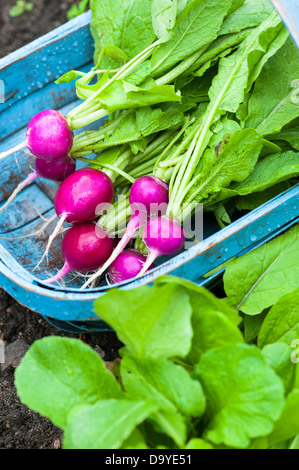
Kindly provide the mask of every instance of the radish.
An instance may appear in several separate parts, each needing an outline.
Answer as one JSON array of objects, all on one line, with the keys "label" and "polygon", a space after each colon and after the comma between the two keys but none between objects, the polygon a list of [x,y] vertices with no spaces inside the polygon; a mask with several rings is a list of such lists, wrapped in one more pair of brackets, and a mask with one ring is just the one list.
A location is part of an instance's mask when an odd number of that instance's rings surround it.
[{"label": "radish", "polygon": [[67,156],[72,148],[73,142],[73,133],[66,119],[61,112],[54,110],[46,110],[37,114],[28,124],[25,141],[12,149],[6,152],[0,154],[0,160],[13,153],[26,147],[30,150],[32,154],[39,158],[47,160],[54,160],[63,158]]},{"label": "radish", "polygon": [[138,251],[134,249],[127,249],[122,252],[111,264],[109,268],[109,276],[112,283],[115,284],[131,279],[137,276],[140,272],[143,266],[146,261],[146,256],[142,254]]},{"label": "radish", "polygon": [[183,248],[185,241],[185,237],[184,232],[179,221],[164,214],[162,217],[154,217],[149,220],[145,226],[143,234],[143,239],[148,249],[149,253],[147,260],[139,274],[141,276],[148,270],[157,257],[161,255],[174,255]]},{"label": "radish", "polygon": [[53,277],[44,281],[49,284],[60,280],[71,271],[76,271],[82,273],[86,273],[98,269],[109,257],[113,251],[113,240],[109,237],[109,233],[103,228],[98,227],[94,222],[88,222],[86,223],[73,225],[70,229],[67,230],[63,238],[61,247],[64,264],[63,268]]},{"label": "radish", "polygon": [[139,229],[146,221],[149,216],[153,216],[160,212],[166,213],[169,196],[168,186],[163,181],[156,177],[152,176],[145,176],[136,180],[132,186],[131,189],[129,198],[132,214],[131,218],[128,224],[124,235],[111,256],[107,261],[82,287],[82,289],[86,287],[104,272],[125,248],[130,241],[137,233]]},{"label": "radish", "polygon": [[70,223],[70,224],[87,222],[92,220],[112,202],[114,197],[114,189],[112,181],[106,174],[99,170],[87,168],[76,171],[68,176],[61,184],[57,191],[55,198],[55,211],[60,220],[51,236],[50,236],[46,250],[42,258],[35,269],[40,265],[43,260],[48,254],[51,244],[60,231],[64,222]]},{"label": "radish", "polygon": [[59,159],[51,161],[45,160],[38,158],[36,158],[35,163],[35,169],[38,176],[51,180],[58,182],[62,182],[65,179],[76,170],[76,160],[67,155],[65,158]]},{"label": "radish", "polygon": [[114,189],[113,184],[109,176],[99,170],[89,168],[85,168],[76,171],[67,177],[62,183],[58,189],[55,198],[55,209],[59,218],[64,220],[69,223],[83,223],[94,219],[98,215],[97,209],[104,211],[105,207],[113,201],[114,193]]},{"label": "radish", "polygon": [[0,212],[7,208],[8,206],[24,188],[28,186],[39,177],[41,177],[59,182],[63,181],[65,178],[75,171],[76,166],[76,162],[69,156],[67,156],[62,159],[58,160],[48,161],[41,159],[37,158],[35,161],[35,171],[29,174],[27,178],[22,182],[18,185],[5,204],[0,208]]}]

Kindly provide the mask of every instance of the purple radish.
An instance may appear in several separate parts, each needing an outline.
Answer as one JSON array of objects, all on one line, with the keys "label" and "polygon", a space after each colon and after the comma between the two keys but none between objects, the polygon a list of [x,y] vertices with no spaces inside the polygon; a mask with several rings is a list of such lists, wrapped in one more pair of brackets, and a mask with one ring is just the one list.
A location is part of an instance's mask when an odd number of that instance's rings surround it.
[{"label": "purple radish", "polygon": [[147,218],[155,215],[160,212],[164,213],[166,212],[169,199],[169,187],[160,179],[153,176],[145,176],[137,179],[132,186],[129,198],[132,214],[124,235],[115,249],[112,255],[96,274],[95,274],[82,286],[82,290],[98,277],[100,277],[103,273],[127,246],[131,239],[135,237],[140,227],[146,222]]},{"label": "purple radish", "polygon": [[114,187],[110,177],[103,172],[99,170],[88,168],[84,168],[73,173],[64,180],[58,189],[55,198],[55,209],[59,219],[64,218],[66,222],[73,224],[86,222],[92,220],[113,201],[114,193]]},{"label": "purple radish", "polygon": [[16,196],[26,187],[28,186],[39,177],[41,177],[59,182],[63,181],[65,178],[75,171],[76,166],[76,162],[69,156],[59,160],[48,161],[40,159],[35,159],[35,171],[29,174],[27,178],[22,182],[18,185],[5,204],[0,208],[0,212],[7,208],[10,203],[15,200]]},{"label": "purple radish", "polygon": [[[169,189],[166,183],[159,178],[152,176],[144,176],[137,179],[132,186],[130,193],[129,200],[132,207],[133,205],[136,212],[146,213],[148,215],[152,215],[157,214],[162,207],[162,211],[166,211],[169,200]],[[161,207],[157,207],[161,204]]]},{"label": "purple radish", "polygon": [[139,275],[143,275],[150,267],[155,260],[161,255],[173,255],[180,251],[183,247],[185,242],[185,237],[184,232],[179,221],[166,215],[161,216],[163,217],[154,217],[149,220],[145,226],[143,234],[143,239],[148,249],[149,254],[145,263]]},{"label": "purple radish", "polygon": [[143,266],[146,261],[147,257],[138,251],[134,249],[127,249],[122,252],[111,264],[109,268],[109,277],[112,283],[115,284],[123,282],[131,279],[137,276],[141,271]]},{"label": "purple radish", "polygon": [[70,224],[87,222],[92,220],[98,215],[105,210],[109,204],[113,201],[114,193],[114,188],[111,179],[103,172],[99,170],[89,168],[85,168],[74,172],[65,179],[58,188],[55,198],[55,207],[56,213],[60,220],[51,236],[50,236],[46,250],[42,258],[35,269],[40,265],[43,260],[48,254],[51,244],[60,231],[65,221]]},{"label": "purple radish", "polygon": [[86,223],[73,225],[70,229],[67,230],[63,238],[61,247],[64,264],[63,268],[53,277],[44,281],[48,284],[53,283],[60,280],[71,271],[76,271],[82,273],[86,273],[98,269],[109,257],[113,251],[114,244],[112,238],[109,237],[109,233],[103,228],[98,227],[94,222],[88,222]]},{"label": "purple radish", "polygon": [[73,133],[66,119],[61,112],[54,110],[46,110],[37,114],[28,124],[25,141],[12,149],[6,152],[0,154],[0,160],[13,153],[26,147],[30,150],[32,154],[39,158],[47,160],[54,160],[63,158],[67,156],[72,148],[73,144]]},{"label": "purple radish", "polygon": [[61,159],[57,160],[49,161],[38,158],[36,158],[35,163],[35,169],[38,176],[51,180],[58,182],[62,182],[65,179],[76,170],[76,161],[68,155]]}]

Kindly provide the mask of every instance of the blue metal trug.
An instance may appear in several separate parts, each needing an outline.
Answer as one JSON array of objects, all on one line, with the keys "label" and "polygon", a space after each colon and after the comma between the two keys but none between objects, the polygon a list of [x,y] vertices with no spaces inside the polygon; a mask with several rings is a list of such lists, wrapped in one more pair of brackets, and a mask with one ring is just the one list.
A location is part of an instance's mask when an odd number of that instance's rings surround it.
[{"label": "blue metal trug", "polygon": [[[120,287],[124,289],[130,289],[151,283],[160,276],[167,274],[177,275],[197,282],[202,285],[209,281],[202,276],[235,256],[241,256],[244,252],[256,247],[258,243],[264,243],[270,240],[287,227],[298,222],[299,214],[299,185],[291,189],[220,231],[205,240],[192,248],[168,261],[145,276],[137,280],[121,284]],[[88,321],[97,318],[93,311],[93,301],[108,291],[113,287],[107,286],[83,292],[78,289],[65,288],[45,285],[17,263],[4,249],[0,247],[0,285],[11,295],[21,303],[47,317],[68,322],[81,321]],[[105,329],[104,325],[99,323],[99,330]]]},{"label": "blue metal trug", "polygon": [[[93,43],[89,32],[90,12],[81,16],[5,58],[0,60],[0,77],[6,84],[6,104],[0,104],[0,151],[10,148],[24,140],[25,128],[31,116],[41,109],[52,107],[66,113],[73,104],[75,94],[72,84],[56,86],[53,81],[71,68],[89,69],[93,53]],[[297,185],[222,230],[217,227],[210,218],[204,218],[208,236],[202,242],[162,264],[144,277],[119,285],[123,289],[132,289],[139,286],[153,283],[155,279],[166,274],[176,275],[196,282],[200,285],[206,285],[212,280],[206,276],[210,272],[235,256],[241,256],[245,253],[270,240],[292,225],[298,222],[299,214],[299,186]],[[101,331],[109,329],[107,325],[93,313],[93,304],[96,299],[110,290],[111,286],[105,286],[85,291],[70,287],[48,286],[30,272],[44,250],[44,243],[23,240],[10,243],[0,238],[0,285],[19,302],[34,311],[38,312],[58,328],[76,332],[89,331]],[[57,186],[51,182],[38,182],[27,189],[27,199],[21,194],[5,215],[1,214],[0,223],[0,236],[18,236],[35,229],[38,219],[36,208],[43,216],[50,217],[53,213],[53,199]],[[23,178],[25,169],[30,165],[30,157],[23,152],[20,159],[20,173],[13,156],[0,161],[1,186],[0,191],[0,201],[5,200],[18,182]],[[57,252],[57,264],[52,269],[61,267],[61,260]],[[288,2],[288,6],[296,4],[293,0]],[[79,54],[76,45],[81,45]]]}]

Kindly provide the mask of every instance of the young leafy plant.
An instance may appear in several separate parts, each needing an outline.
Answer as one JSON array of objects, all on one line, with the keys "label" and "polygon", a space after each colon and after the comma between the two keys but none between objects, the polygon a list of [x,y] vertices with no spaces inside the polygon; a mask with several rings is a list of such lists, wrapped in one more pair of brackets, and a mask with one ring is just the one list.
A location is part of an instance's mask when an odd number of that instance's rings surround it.
[{"label": "young leafy plant", "polygon": [[[298,365],[291,358],[290,343],[298,333],[297,324],[298,289],[282,298],[269,312],[263,312],[257,345],[247,345],[242,333],[243,327],[242,316],[224,300],[191,282],[174,277],[165,277],[157,280],[154,286],[131,290],[113,289],[95,302],[95,309],[103,320],[114,328],[125,347],[120,350],[122,360],[114,375],[106,370],[103,360],[87,346],[78,340],[50,337],[36,342],[27,353],[16,372],[16,386],[22,402],[47,417],[64,430],[64,449],[146,449],[169,448],[174,449],[249,448],[296,447],[298,433],[299,377]],[[259,304],[259,299],[253,295],[251,302]],[[293,241],[293,229],[286,233]],[[282,305],[289,305],[287,312],[282,311]],[[231,263],[243,263],[241,258]],[[272,250],[272,242],[266,245]]]},{"label": "young leafy plant", "polygon": [[82,14],[85,12],[89,4],[89,0],[81,0],[78,5],[74,5],[68,10],[67,15],[67,19],[69,20],[73,19]]},{"label": "young leafy plant", "polygon": [[28,2],[23,0],[17,0],[17,2],[10,8],[9,12],[9,16],[13,18],[21,16],[25,13],[28,12],[32,11],[34,7],[34,5],[32,2]]}]

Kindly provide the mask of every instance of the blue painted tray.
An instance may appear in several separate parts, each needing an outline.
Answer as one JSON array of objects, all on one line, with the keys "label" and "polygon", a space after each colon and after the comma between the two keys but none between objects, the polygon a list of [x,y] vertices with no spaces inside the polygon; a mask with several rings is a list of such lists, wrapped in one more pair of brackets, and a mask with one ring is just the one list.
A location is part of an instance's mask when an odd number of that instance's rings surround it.
[{"label": "blue painted tray", "polygon": [[[53,202],[57,187],[55,183],[40,179],[20,194],[15,203],[0,215],[0,285],[20,303],[39,313],[57,327],[69,331],[77,332],[110,329],[93,312],[93,301],[112,288],[106,285],[82,292],[72,282],[67,288],[44,285],[45,272],[34,274],[33,269],[43,254],[47,238],[55,223],[49,226],[42,239],[35,237],[20,238],[38,230],[54,213]],[[72,68],[90,70],[93,52],[93,42],[89,31],[90,13],[86,13],[0,61],[0,79],[5,83],[5,103],[1,104],[0,95],[0,152],[16,145],[24,140],[26,125],[36,112],[49,108],[59,109],[65,114],[74,104],[75,91],[72,85],[55,85],[54,80]],[[151,283],[159,276],[171,273],[207,286],[213,282],[215,277],[205,277],[209,272],[235,256],[240,256],[271,239],[299,220],[299,187],[295,187],[235,222],[221,231],[213,216],[204,214],[204,241],[173,258],[164,262],[149,274],[135,281],[125,283],[121,288],[128,289]],[[18,152],[16,161],[14,154],[0,162],[1,185],[0,190],[0,203],[5,201],[15,187],[28,172],[32,157],[27,152]],[[47,273],[54,274],[62,265],[59,240],[52,246]]]}]

